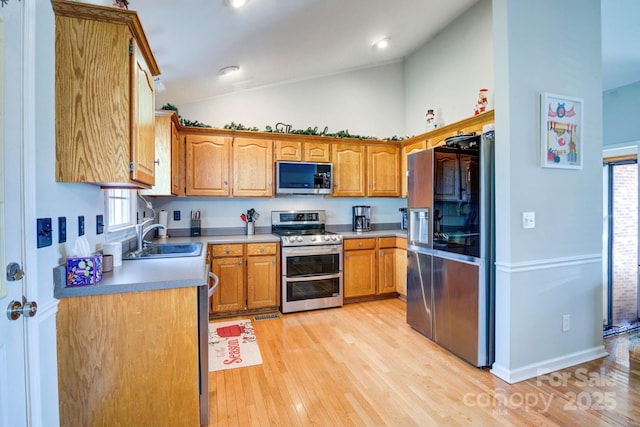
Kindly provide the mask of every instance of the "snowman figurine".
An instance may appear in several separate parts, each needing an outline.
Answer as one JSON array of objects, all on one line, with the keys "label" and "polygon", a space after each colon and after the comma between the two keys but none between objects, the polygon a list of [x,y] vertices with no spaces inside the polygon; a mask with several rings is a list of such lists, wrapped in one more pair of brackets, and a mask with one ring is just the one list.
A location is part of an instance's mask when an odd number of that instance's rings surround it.
[{"label": "snowman figurine", "polygon": [[434,110],[429,108],[426,114],[426,131],[434,130],[437,126]]}]

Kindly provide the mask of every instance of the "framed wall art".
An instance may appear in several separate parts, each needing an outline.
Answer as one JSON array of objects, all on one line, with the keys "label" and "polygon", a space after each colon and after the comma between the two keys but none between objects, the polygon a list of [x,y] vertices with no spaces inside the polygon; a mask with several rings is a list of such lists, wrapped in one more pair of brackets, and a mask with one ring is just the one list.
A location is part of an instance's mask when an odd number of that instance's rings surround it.
[{"label": "framed wall art", "polygon": [[582,169],[583,110],[583,99],[547,93],[541,93],[541,166],[548,168]]}]

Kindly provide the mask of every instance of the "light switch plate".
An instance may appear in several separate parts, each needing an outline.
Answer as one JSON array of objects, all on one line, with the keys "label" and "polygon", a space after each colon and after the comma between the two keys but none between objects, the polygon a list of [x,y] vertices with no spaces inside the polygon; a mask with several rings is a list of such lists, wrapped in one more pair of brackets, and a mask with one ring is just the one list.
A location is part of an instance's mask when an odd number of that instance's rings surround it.
[{"label": "light switch plate", "polygon": [[58,243],[62,243],[66,242],[66,217],[58,217]]},{"label": "light switch plate", "polygon": [[100,214],[96,216],[96,234],[99,235],[103,233],[104,231],[104,216]]},{"label": "light switch plate", "polygon": [[525,229],[534,229],[535,227],[535,212],[523,212],[522,215],[522,228]]},{"label": "light switch plate", "polygon": [[85,233],[85,225],[84,216],[78,216],[78,236],[83,236]]},{"label": "light switch plate", "polygon": [[40,248],[52,245],[52,222],[51,218],[37,218],[37,248]]},{"label": "light switch plate", "polygon": [[176,221],[180,221],[181,219],[181,211],[177,210],[174,210],[173,213],[173,220]]}]

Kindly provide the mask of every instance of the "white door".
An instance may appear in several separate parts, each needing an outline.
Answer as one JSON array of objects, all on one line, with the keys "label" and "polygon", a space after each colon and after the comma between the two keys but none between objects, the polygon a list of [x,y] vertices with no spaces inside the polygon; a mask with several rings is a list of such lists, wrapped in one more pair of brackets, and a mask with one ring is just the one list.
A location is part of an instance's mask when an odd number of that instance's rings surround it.
[{"label": "white door", "polygon": [[0,201],[0,427],[28,425],[26,385],[27,381],[26,369],[25,336],[25,316],[21,315],[17,320],[10,320],[6,311],[12,301],[21,303],[26,292],[24,279],[9,281],[5,272],[7,265],[13,261],[23,268],[23,235],[22,166],[22,155],[24,123],[23,118],[23,15],[25,1],[10,0],[0,8]]}]

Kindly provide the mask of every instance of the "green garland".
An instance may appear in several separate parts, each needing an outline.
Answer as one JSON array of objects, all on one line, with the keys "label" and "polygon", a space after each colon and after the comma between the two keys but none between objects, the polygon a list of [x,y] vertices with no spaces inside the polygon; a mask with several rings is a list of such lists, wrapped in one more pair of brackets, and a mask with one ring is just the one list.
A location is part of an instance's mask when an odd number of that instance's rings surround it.
[{"label": "green garland", "polygon": [[[304,129],[292,129],[292,125],[287,125],[283,123],[277,123],[275,128],[266,125],[264,132],[320,136],[324,136],[338,138],[350,138],[362,140],[379,140],[379,138],[368,136],[350,134],[348,130],[344,130],[333,133],[328,133],[328,127],[325,127],[323,131],[319,131],[317,127]],[[231,122],[230,124],[225,124],[223,128],[229,130],[254,131],[261,131],[256,127],[247,127],[240,123]],[[180,125],[187,126],[206,127],[211,129],[211,126],[197,122],[194,122],[184,119],[179,114]],[[401,141],[410,138],[409,136],[401,137],[395,135],[391,137],[382,139],[388,141]],[[167,103],[161,108],[164,110],[173,110],[178,112],[177,108],[171,104]]]}]

